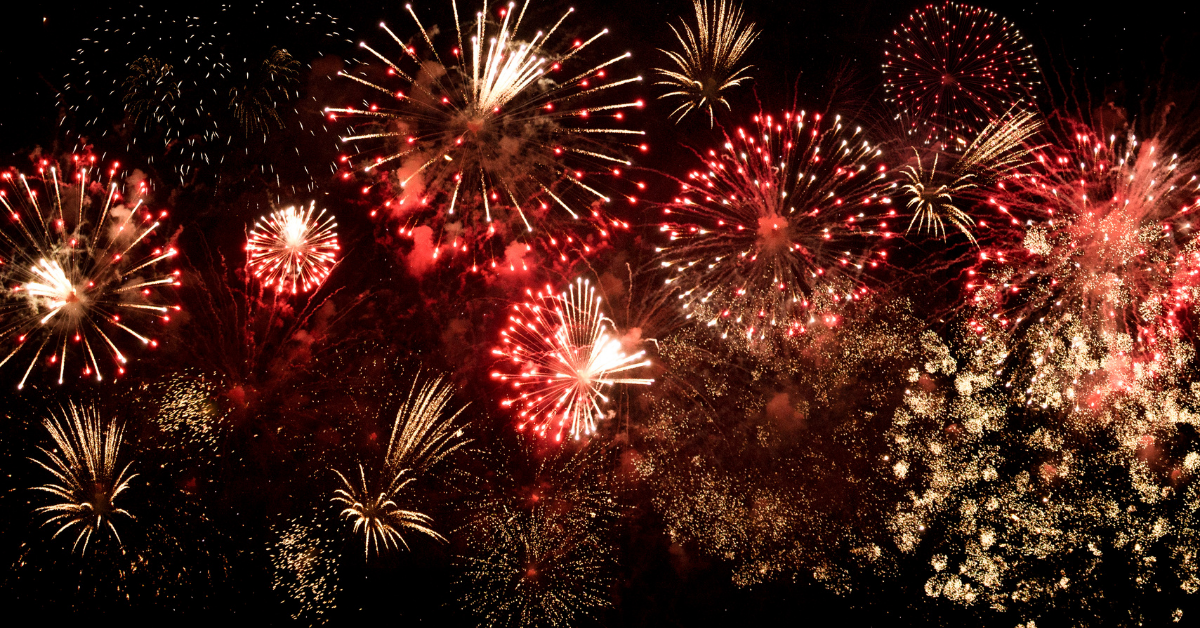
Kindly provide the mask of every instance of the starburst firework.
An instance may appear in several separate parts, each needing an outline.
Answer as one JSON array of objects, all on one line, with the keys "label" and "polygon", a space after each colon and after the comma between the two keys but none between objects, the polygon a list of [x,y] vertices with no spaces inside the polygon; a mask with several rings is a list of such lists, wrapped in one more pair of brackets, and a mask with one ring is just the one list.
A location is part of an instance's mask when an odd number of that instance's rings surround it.
[{"label": "starburst firework", "polygon": [[1040,85],[1040,74],[1030,46],[1007,20],[987,10],[954,2],[929,4],[910,15],[886,43],[883,71],[886,89],[893,100],[913,118],[914,126],[911,130],[923,142],[941,141],[951,149],[957,146],[1015,104],[1031,102],[1034,90]]},{"label": "starburst firework", "polygon": [[[606,238],[608,229],[625,223],[605,219],[600,207],[611,199],[592,179],[621,176],[622,168],[631,165],[621,149],[632,148],[644,132],[621,127],[628,109],[641,108],[642,100],[615,101],[620,86],[640,82],[640,77],[610,80],[611,67],[631,56],[626,53],[580,70],[569,70],[607,30],[585,40],[561,41],[555,37],[571,9],[549,28],[523,41],[518,34],[529,0],[515,14],[513,2],[501,10],[502,23],[494,27],[485,8],[475,15],[474,29],[464,30],[453,2],[457,39],[448,57],[443,57],[411,6],[406,6],[421,34],[407,45],[386,26],[381,26],[400,47],[404,55],[396,61],[362,43],[363,48],[387,66],[386,76],[374,77],[370,67],[344,75],[393,100],[394,104],[326,109],[331,116],[348,115],[369,125],[342,141],[383,145],[348,161],[369,173],[398,166],[394,180],[401,192],[386,204],[405,224],[400,231],[411,235],[414,225],[438,230],[432,253],[435,260],[445,248],[461,253],[497,235],[503,245],[539,230],[552,248],[575,240],[558,230],[565,220],[589,219]],[[396,78],[402,82],[400,89],[383,86]]]},{"label": "starburst firework", "polygon": [[[108,354],[118,375],[124,373],[127,356],[118,345],[131,336],[143,345],[157,346],[146,327],[156,321],[166,324],[178,306],[168,305],[160,288],[179,285],[179,271],[163,272],[160,264],[176,255],[174,247],[158,247],[150,244],[167,211],[151,212],[144,204],[145,184],[139,184],[127,200],[117,182],[106,184],[94,179],[91,161],[76,159],[74,176],[69,181],[61,178],[58,168],[43,161],[40,171],[42,186],[35,185],[22,174],[6,173],[0,176],[10,189],[0,193],[8,218],[0,232],[0,268],[8,287],[0,303],[0,338],[10,345],[0,356],[0,366],[25,355],[29,362],[17,386],[22,389],[34,366],[43,361],[57,369],[59,384],[63,381],[69,356],[83,361],[82,375],[102,379],[101,358]],[[116,175],[116,164],[108,175]]]},{"label": "starburst firework", "polygon": [[306,211],[293,206],[279,210],[259,220],[250,234],[246,247],[248,256],[247,265],[255,276],[263,281],[264,286],[291,293],[306,292],[320,286],[328,276],[335,264],[336,253],[339,249],[335,229],[337,225],[332,215],[327,217],[322,209],[314,218],[315,200]]},{"label": "starburst firework", "polygon": [[597,422],[607,416],[601,405],[610,401],[604,390],[619,384],[650,385],[654,380],[628,377],[622,374],[649,364],[644,351],[626,354],[612,324],[601,308],[601,301],[588,281],[578,279],[563,293],[553,294],[549,287],[535,294],[528,292],[530,300],[513,306],[508,325],[501,333],[503,343],[492,352],[518,369],[517,373],[494,371],[491,377],[504,382],[511,381],[516,395],[502,402],[502,407],[517,407],[518,429],[532,428],[533,432],[544,438],[550,431],[558,442],[565,432],[575,439],[594,434]]},{"label": "starburst firework", "polygon": [[54,476],[54,481],[33,488],[53,496],[54,503],[36,508],[36,513],[47,517],[42,525],[57,526],[54,539],[64,532],[76,532],[74,547],[85,553],[91,538],[108,530],[119,543],[122,543],[113,520],[119,517],[134,518],[131,514],[115,504],[116,499],[130,487],[130,482],[137,474],[129,474],[130,462],[119,468],[118,459],[124,429],[114,420],[104,426],[94,408],[81,408],[71,404],[61,417],[52,416],[43,422],[55,444],[55,449],[40,448],[48,461],[33,460]]},{"label": "starburst firework", "polygon": [[397,413],[386,452],[375,478],[370,478],[361,463],[356,481],[335,470],[343,486],[336,490],[331,501],[345,505],[340,515],[353,523],[353,533],[363,535],[365,555],[369,558],[373,550],[376,554],[390,549],[409,548],[402,532],[415,530],[443,543],[446,539],[432,528],[432,517],[417,511],[403,508],[397,503],[403,492],[427,470],[467,443],[462,429],[454,424],[462,409],[447,417],[445,412],[454,391],[439,378],[421,385],[415,380],[407,398]]},{"label": "starburst firework", "polygon": [[660,68],[655,70],[665,78],[658,83],[674,89],[659,98],[679,99],[683,101],[670,115],[680,121],[694,109],[706,113],[712,126],[715,106],[719,105],[731,108],[723,96],[724,92],[749,80],[748,73],[752,66],[741,66],[741,59],[758,35],[754,23],[744,24],[741,6],[724,0],[717,0],[711,5],[705,0],[693,0],[696,17],[696,29],[685,23],[681,32],[672,25],[672,29],[682,48],[681,52],[662,50],[675,65],[674,69]]},{"label": "starburst firework", "polygon": [[886,220],[870,227],[876,213],[891,212],[890,185],[879,149],[864,138],[860,128],[850,128],[837,115],[831,119],[803,112],[775,117],[763,114],[754,117],[754,127],[727,134],[723,148],[705,151],[703,167],[689,173],[678,196],[663,210],[668,219],[659,228],[669,236],[671,244],[658,250],[672,275],[667,281],[683,290],[680,297],[693,315],[707,317],[711,325],[733,323],[747,339],[760,340],[771,330],[785,330],[788,335],[802,333],[820,317],[826,322],[835,321],[837,308],[864,295],[861,272],[886,260],[886,250],[871,251],[870,237],[890,237]]}]

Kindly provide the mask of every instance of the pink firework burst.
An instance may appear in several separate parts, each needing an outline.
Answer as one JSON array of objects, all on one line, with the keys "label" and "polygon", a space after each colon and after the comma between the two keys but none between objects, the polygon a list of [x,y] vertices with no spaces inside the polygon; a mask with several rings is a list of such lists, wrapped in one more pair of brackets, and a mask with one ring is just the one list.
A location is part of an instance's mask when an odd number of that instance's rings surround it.
[{"label": "pink firework burst", "polygon": [[337,225],[332,215],[326,217],[324,209],[316,213],[314,201],[306,210],[293,206],[278,210],[258,221],[250,233],[246,247],[248,257],[247,264],[254,276],[263,281],[264,287],[274,287],[275,291],[294,294],[310,291],[323,283],[336,263],[336,255],[339,248],[335,229]]},{"label": "pink firework burst", "polygon": [[123,347],[130,338],[143,346],[158,346],[151,327],[171,321],[171,313],[179,310],[167,288],[180,285],[180,271],[162,268],[176,253],[174,247],[153,243],[167,210],[151,211],[144,201],[150,190],[144,180],[126,190],[114,180],[119,164],[106,171],[94,167],[95,157],[74,158],[67,174],[45,159],[34,177],[6,172],[0,178],[7,187],[0,194],[7,218],[0,227],[0,271],[7,288],[0,302],[0,337],[7,346],[0,355],[0,368],[11,361],[28,362],[17,386],[22,389],[35,365],[42,363],[58,372],[58,383],[63,383],[69,361],[80,360],[82,375],[102,380],[104,370],[123,375],[128,359]]},{"label": "pink firework burst", "polygon": [[952,148],[962,146],[991,121],[1018,104],[1031,102],[1033,92],[1041,83],[1039,70],[1030,45],[1011,23],[988,10],[953,2],[929,4],[910,15],[885,43],[884,87],[890,96],[913,121],[912,132],[925,142],[940,141]]},{"label": "pink firework burst", "polygon": [[503,329],[501,344],[492,353],[503,358],[516,372],[493,372],[493,378],[511,383],[515,394],[501,403],[504,408],[516,408],[520,430],[529,429],[543,438],[551,433],[558,442],[566,432],[575,439],[593,434],[598,421],[607,416],[603,406],[609,402],[606,391],[619,384],[649,385],[654,380],[626,377],[627,372],[650,365],[643,351],[627,355],[610,319],[603,314],[600,298],[588,281],[578,279],[561,294],[553,294],[549,289],[529,294],[530,300],[513,306],[508,325]]},{"label": "pink firework burst", "polygon": [[704,163],[682,180],[679,195],[663,210],[667,220],[659,226],[671,242],[657,251],[671,274],[667,282],[678,286],[689,316],[707,317],[710,326],[732,327],[748,339],[758,340],[781,330],[789,335],[805,332],[812,323],[835,324],[840,307],[859,298],[868,290],[861,281],[863,271],[886,261],[887,250],[872,248],[873,239],[891,237],[888,219],[895,216],[889,194],[895,191],[878,147],[865,139],[861,129],[841,119],[803,112],[778,116],[755,115],[752,126],[727,134],[724,146],[699,154]]},{"label": "pink firework burst", "polygon": [[[1033,163],[997,185],[989,202],[999,219],[982,226],[991,232],[966,285],[972,304],[982,307],[996,325],[1019,341],[1018,349],[1030,357],[1026,385],[1030,403],[1070,406],[1077,410],[1098,406],[1110,394],[1128,391],[1137,378],[1161,376],[1183,363],[1178,341],[1191,333],[1193,311],[1200,286],[1200,258],[1192,218],[1200,204],[1196,162],[1170,153],[1170,135],[1164,132],[1141,142],[1132,134],[1103,135],[1083,123],[1068,123],[1062,140],[1032,151]],[[974,322],[980,333],[992,326]]]},{"label": "pink firework burst", "polygon": [[439,29],[426,29],[410,6],[406,7],[420,33],[405,42],[385,25],[380,25],[400,51],[389,56],[363,43],[362,48],[378,61],[343,74],[383,100],[381,104],[369,99],[353,106],[327,109],[327,115],[359,123],[343,140],[363,151],[342,159],[355,169],[368,173],[389,171],[387,211],[402,222],[400,233],[422,241],[420,248],[434,259],[450,254],[488,258],[516,243],[531,244],[537,237],[548,250],[585,249],[579,238],[585,225],[591,237],[605,238],[612,228],[629,228],[624,222],[607,217],[604,207],[613,199],[610,190],[631,164],[627,155],[648,149],[642,142],[643,131],[627,128],[627,111],[643,107],[642,99],[622,97],[623,87],[641,82],[641,76],[617,77],[628,52],[590,63],[583,60],[608,33],[607,28],[584,40],[564,36],[562,26],[574,9],[540,32],[525,27],[527,1],[519,7],[511,2],[492,15],[485,5],[464,24],[453,4],[457,36],[434,45]]}]

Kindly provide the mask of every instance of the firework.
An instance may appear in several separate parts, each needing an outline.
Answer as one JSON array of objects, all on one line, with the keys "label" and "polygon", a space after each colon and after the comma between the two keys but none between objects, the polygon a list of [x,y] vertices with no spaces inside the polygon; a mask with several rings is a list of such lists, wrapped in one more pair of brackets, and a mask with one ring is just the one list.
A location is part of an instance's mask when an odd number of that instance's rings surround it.
[{"label": "firework", "polygon": [[[272,161],[270,152],[254,154],[269,135],[289,126],[296,142],[320,135],[332,143],[333,134],[324,132],[318,108],[311,105],[303,115],[300,75],[303,59],[320,58],[320,48],[345,39],[348,34],[335,18],[303,3],[227,3],[199,10],[184,4],[100,10],[73,56],[62,93],[70,115],[63,118],[90,136],[107,137],[117,129],[126,152],[139,153],[162,171],[172,170],[181,184],[196,183],[198,171],[210,176],[235,163],[279,182],[281,174],[302,185],[313,178],[295,160]],[[286,42],[298,47],[294,55],[280,45]]]},{"label": "firework", "polygon": [[997,219],[989,225],[995,246],[983,248],[967,283],[971,303],[988,316],[973,322],[980,333],[1001,333],[1021,340],[1015,355],[1023,379],[1013,383],[1026,391],[1029,403],[1088,410],[1131,385],[1132,379],[1179,367],[1172,348],[1188,333],[1200,260],[1189,216],[1198,206],[1195,164],[1166,150],[1165,133],[1140,142],[1132,134],[1103,137],[1085,125],[1067,122],[1068,138],[1030,152],[1032,164],[996,185],[988,201]]},{"label": "firework", "polygon": [[373,549],[377,554],[387,549],[396,549],[402,544],[407,551],[409,547],[401,532],[407,530],[420,532],[440,541],[446,540],[431,528],[432,518],[420,512],[400,508],[395,501],[400,491],[414,481],[416,477],[407,477],[409,470],[403,469],[392,475],[382,488],[376,489],[369,485],[364,468],[360,465],[359,483],[352,482],[339,472],[335,470],[344,487],[335,491],[332,501],[346,506],[341,513],[343,517],[353,522],[353,533],[364,535],[364,554],[369,557]]},{"label": "firework", "polygon": [[894,407],[895,386],[913,365],[936,361],[937,355],[922,349],[921,324],[903,304],[869,297],[845,324],[796,337],[789,343],[795,351],[767,353],[746,345],[720,340],[696,322],[662,338],[657,345],[665,376],[648,394],[650,413],[636,424],[634,467],[650,489],[649,498],[675,544],[730,565],[732,583],[744,588],[774,581],[812,578],[842,595],[853,591],[852,571],[859,567],[876,576],[888,574],[895,566],[888,553],[883,518],[895,505],[888,500],[890,474],[875,464],[889,444],[882,439],[890,424],[890,416],[866,408]]},{"label": "firework", "polygon": [[46,516],[43,526],[56,526],[53,539],[65,532],[76,533],[73,547],[85,554],[92,537],[109,531],[120,545],[121,540],[114,522],[117,517],[133,518],[132,514],[114,504],[118,497],[130,487],[130,482],[137,475],[128,473],[131,462],[119,468],[118,459],[124,430],[114,419],[105,426],[94,409],[80,408],[71,403],[62,417],[51,417],[43,423],[54,441],[56,449],[39,448],[48,461],[34,460],[37,464],[54,476],[54,481],[33,488],[52,495],[55,503],[37,508],[35,513]]},{"label": "firework", "polygon": [[654,380],[625,377],[626,372],[649,365],[644,352],[625,354],[621,341],[601,308],[601,301],[588,281],[579,279],[563,293],[555,295],[547,287],[535,295],[529,290],[530,300],[513,306],[508,325],[502,332],[502,345],[492,351],[517,369],[516,373],[493,371],[492,377],[503,382],[511,381],[516,395],[501,402],[504,408],[516,407],[520,431],[529,428],[543,438],[550,432],[558,442],[565,432],[575,439],[595,433],[597,422],[607,416],[601,405],[609,402],[604,390],[619,384],[648,385]]},{"label": "firework", "polygon": [[[128,200],[115,181],[106,185],[94,179],[92,163],[76,159],[75,175],[69,180],[62,179],[57,168],[42,162],[40,187],[21,174],[0,174],[12,193],[0,192],[0,201],[9,215],[0,237],[0,270],[9,286],[0,304],[0,338],[10,345],[0,356],[0,367],[11,361],[29,360],[17,387],[22,389],[35,365],[43,362],[58,371],[58,382],[63,383],[69,360],[82,360],[82,375],[103,379],[104,357],[111,357],[115,374],[124,374],[127,357],[121,346],[130,337],[147,346],[158,346],[147,327],[158,321],[165,324],[179,307],[167,304],[162,288],[178,286],[180,273],[161,271],[162,263],[176,256],[175,248],[150,245],[167,211],[152,212],[144,205],[145,183],[139,184]],[[117,172],[115,163],[108,176]]]},{"label": "firework", "polygon": [[419,472],[427,470],[470,441],[464,439],[463,430],[454,423],[467,406],[459,409],[446,419],[444,415],[455,390],[440,377],[417,388],[419,377],[414,380],[412,388],[399,410],[393,426],[385,459],[389,465],[399,468],[410,468]]},{"label": "firework", "polygon": [[1150,377],[1126,390],[1123,404],[1105,407],[1095,416],[1075,416],[1068,408],[1047,410],[1024,403],[1022,393],[1007,387],[1001,369],[1012,349],[1001,336],[981,337],[969,332],[954,346],[941,345],[942,358],[913,369],[887,438],[892,450],[879,461],[890,470],[901,493],[888,519],[895,545],[902,553],[926,556],[924,594],[965,606],[985,606],[1024,619],[1052,620],[1056,615],[1073,622],[1103,623],[1115,610],[1137,619],[1143,612],[1162,613],[1161,607],[1143,608],[1128,595],[1112,607],[1105,592],[1117,581],[1123,590],[1145,592],[1177,587],[1189,593],[1200,589],[1200,550],[1194,504],[1200,496],[1194,477],[1200,462],[1194,435],[1196,392],[1183,381],[1155,382]]},{"label": "firework", "polygon": [[1022,161],[1033,149],[1025,144],[1041,127],[1033,112],[1010,112],[989,123],[962,153],[946,173],[937,169],[940,154],[935,153],[932,167],[926,170],[920,153],[916,151],[916,164],[901,168],[901,173],[907,181],[900,189],[900,194],[908,199],[906,205],[913,215],[908,228],[910,232],[916,227],[919,232],[928,230],[945,239],[945,223],[949,222],[972,242],[977,242],[973,233],[974,218],[955,205],[956,199],[974,200],[971,193],[979,187],[1002,179],[1021,166],[1026,165]]},{"label": "firework", "polygon": [[607,590],[611,577],[607,573],[615,561],[610,544],[605,539],[603,525],[606,521],[555,515],[547,507],[539,506],[527,512],[512,512],[494,529],[478,555],[463,558],[464,570],[460,583],[464,607],[488,626],[564,626],[596,609],[610,605]]},{"label": "firework", "polygon": [[749,80],[748,73],[752,66],[739,66],[741,59],[758,35],[753,23],[744,24],[741,6],[724,0],[718,0],[711,5],[705,0],[693,0],[697,23],[695,31],[685,22],[682,33],[672,25],[672,29],[682,48],[682,52],[662,50],[678,69],[656,69],[665,78],[657,84],[675,89],[659,97],[672,99],[679,98],[683,101],[670,115],[679,121],[694,109],[706,113],[712,126],[714,119],[714,108],[719,104],[731,108],[723,96],[724,92]]},{"label": "firework", "polygon": [[306,211],[293,206],[279,210],[259,220],[250,234],[246,246],[248,267],[256,278],[262,280],[265,287],[274,287],[276,291],[293,293],[306,292],[320,286],[328,276],[335,264],[336,253],[339,249],[333,216],[326,217],[323,209],[314,218],[315,200]]},{"label": "firework", "polygon": [[340,515],[353,522],[353,533],[363,535],[365,555],[409,546],[402,533],[407,530],[419,532],[444,542],[445,538],[431,528],[432,518],[420,512],[401,508],[397,503],[403,491],[424,472],[467,443],[462,429],[454,425],[463,408],[446,418],[445,411],[454,390],[439,378],[419,386],[416,380],[396,417],[381,468],[375,481],[368,480],[364,467],[360,463],[357,482],[353,482],[339,471],[335,471],[344,486],[334,492],[333,502],[346,505]]},{"label": "firework", "polygon": [[313,624],[324,623],[335,608],[339,589],[339,579],[337,569],[336,548],[326,537],[322,524],[309,517],[297,517],[284,522],[286,526],[278,531],[278,538],[268,549],[273,569],[272,589],[280,592],[284,602],[289,608],[293,620],[305,620]]},{"label": "firework", "polygon": [[712,326],[733,324],[745,338],[758,341],[774,330],[785,330],[788,336],[803,332],[820,317],[826,323],[837,320],[836,309],[859,298],[868,291],[861,281],[861,271],[886,261],[887,250],[870,250],[870,237],[890,237],[886,220],[875,222],[876,213],[890,212],[892,188],[880,159],[881,151],[864,138],[860,128],[850,128],[839,116],[827,117],[803,112],[776,117],[759,114],[750,129],[739,128],[721,147],[702,154],[703,167],[689,173],[679,194],[663,211],[667,217],[660,229],[668,235],[671,244],[659,249],[663,266],[670,269],[669,284],[677,285],[690,316],[704,315]]},{"label": "firework", "polygon": [[[345,115],[368,124],[361,131],[344,137],[343,141],[378,146],[348,161],[368,173],[396,167],[393,181],[402,191],[386,204],[406,222],[401,231],[410,235],[415,226],[440,229],[430,253],[435,260],[447,247],[451,253],[468,251],[470,243],[479,244],[495,235],[503,245],[540,230],[549,246],[565,246],[569,235],[555,235],[563,221],[593,221],[603,238],[614,224],[606,223],[600,208],[611,199],[594,179],[618,177],[629,164],[622,149],[633,148],[643,132],[623,128],[627,110],[642,107],[642,101],[616,101],[621,86],[639,82],[641,77],[614,79],[608,75],[629,53],[575,69],[584,53],[609,31],[605,30],[583,41],[555,37],[571,9],[549,28],[523,40],[518,34],[529,0],[515,14],[512,2],[500,10],[501,23],[496,27],[485,9],[476,14],[474,28],[464,30],[453,2],[457,38],[445,57],[411,7],[407,7],[421,35],[408,45],[385,26],[381,26],[403,51],[395,61],[363,43],[361,47],[387,66],[386,76],[373,77],[370,67],[344,76],[388,97],[393,104],[326,109],[331,117]],[[400,80],[400,88],[383,86],[392,80]]]},{"label": "firework", "polygon": [[1040,74],[1030,46],[1007,20],[987,10],[959,3],[946,2],[927,6],[912,13],[887,42],[883,69],[886,89],[891,97],[915,122],[909,133],[919,134],[922,142],[940,141],[953,149],[1015,104],[1031,102],[1033,92],[1040,84]]}]

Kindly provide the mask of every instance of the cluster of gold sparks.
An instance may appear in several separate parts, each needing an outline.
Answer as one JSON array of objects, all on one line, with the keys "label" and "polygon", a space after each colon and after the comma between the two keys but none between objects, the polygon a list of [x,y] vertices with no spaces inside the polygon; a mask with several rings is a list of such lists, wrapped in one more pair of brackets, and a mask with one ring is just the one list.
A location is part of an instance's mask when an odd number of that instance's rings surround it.
[{"label": "cluster of gold sparks", "polygon": [[1141,141],[1131,134],[1101,136],[1085,124],[1071,124],[1069,138],[1031,151],[1031,163],[991,188],[988,201],[994,211],[993,246],[984,246],[966,284],[971,305],[981,309],[973,324],[979,333],[1004,333],[1018,342],[1016,355],[1027,356],[1020,386],[1028,403],[1086,411],[1098,409],[1108,396],[1128,390],[1137,378],[1179,368],[1176,345],[1188,342],[1200,260],[1190,216],[1198,206],[1197,166],[1193,160],[1168,152],[1160,136]]},{"label": "cluster of gold sparks", "polygon": [[387,450],[379,466],[370,473],[360,463],[357,477],[334,470],[343,486],[335,491],[331,501],[345,506],[340,515],[353,524],[353,533],[363,536],[365,556],[409,546],[403,535],[405,531],[419,532],[441,542],[446,539],[432,528],[432,517],[400,505],[406,489],[430,468],[466,443],[462,429],[454,424],[462,409],[447,417],[446,411],[454,389],[439,378],[419,385],[415,380],[406,400],[398,411],[390,436]]},{"label": "cluster of gold sparks", "polygon": [[93,538],[110,532],[117,543],[121,542],[115,522],[121,518],[132,519],[132,515],[115,503],[136,475],[129,473],[131,463],[120,466],[119,457],[124,430],[115,420],[103,423],[95,409],[70,405],[63,412],[63,417],[54,416],[43,422],[54,442],[54,448],[40,448],[45,458],[34,462],[54,476],[52,481],[33,489],[51,495],[52,503],[37,508],[35,512],[46,517],[43,525],[55,527],[54,538],[64,533],[76,535],[73,547],[84,554]]},{"label": "cluster of gold sparks", "polygon": [[657,84],[673,89],[659,97],[682,102],[669,115],[679,121],[692,111],[706,112],[711,126],[714,120],[714,110],[721,104],[729,111],[730,105],[723,95],[726,91],[750,80],[749,73],[753,66],[741,65],[741,59],[759,35],[753,23],[745,24],[742,7],[726,0],[716,0],[710,4],[707,0],[693,0],[696,19],[695,29],[684,22],[681,30],[671,27],[680,45],[681,51],[662,50],[675,66],[656,70],[663,78]]}]

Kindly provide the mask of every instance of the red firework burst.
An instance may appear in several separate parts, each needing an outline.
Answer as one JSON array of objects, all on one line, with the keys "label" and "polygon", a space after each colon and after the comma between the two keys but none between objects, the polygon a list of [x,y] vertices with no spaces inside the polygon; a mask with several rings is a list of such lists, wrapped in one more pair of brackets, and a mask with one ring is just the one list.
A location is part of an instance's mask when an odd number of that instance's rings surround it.
[{"label": "red firework burst", "polygon": [[1030,45],[1007,20],[987,10],[953,2],[926,5],[910,15],[886,42],[883,70],[886,89],[890,96],[912,120],[912,132],[925,142],[940,140],[952,147],[970,141],[972,135],[1015,105],[1031,102],[1033,90],[1041,83],[1039,70]]}]

